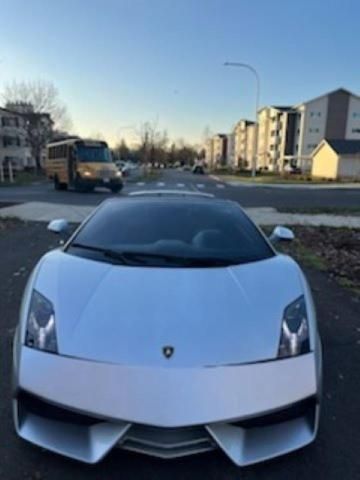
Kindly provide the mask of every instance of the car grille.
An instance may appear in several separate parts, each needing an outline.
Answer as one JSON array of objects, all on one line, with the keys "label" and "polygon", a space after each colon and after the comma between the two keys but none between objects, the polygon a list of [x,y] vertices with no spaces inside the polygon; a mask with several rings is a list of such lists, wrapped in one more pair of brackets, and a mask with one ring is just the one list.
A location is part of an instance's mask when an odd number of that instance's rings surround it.
[{"label": "car grille", "polygon": [[163,428],[134,424],[125,435],[121,442],[120,446],[125,449],[165,458],[173,458],[191,454],[204,452],[216,448],[216,445],[204,427]]}]

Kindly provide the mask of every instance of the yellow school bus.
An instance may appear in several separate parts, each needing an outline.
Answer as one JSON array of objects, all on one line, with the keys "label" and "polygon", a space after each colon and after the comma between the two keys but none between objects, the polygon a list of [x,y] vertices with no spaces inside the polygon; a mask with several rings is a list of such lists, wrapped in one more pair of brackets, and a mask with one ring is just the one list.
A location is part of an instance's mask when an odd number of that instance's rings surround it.
[{"label": "yellow school bus", "polygon": [[78,191],[90,191],[99,186],[106,187],[114,193],[119,192],[123,186],[122,175],[112,160],[111,153],[106,142],[93,140],[85,140],[78,138],[74,138],[52,142],[47,145],[47,152],[45,168],[47,177],[53,181],[55,190],[65,190],[72,187]]}]

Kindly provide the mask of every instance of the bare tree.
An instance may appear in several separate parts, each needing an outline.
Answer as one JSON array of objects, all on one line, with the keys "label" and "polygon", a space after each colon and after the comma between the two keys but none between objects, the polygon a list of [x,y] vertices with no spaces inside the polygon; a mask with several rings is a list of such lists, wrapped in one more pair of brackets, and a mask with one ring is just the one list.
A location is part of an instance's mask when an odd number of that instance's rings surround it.
[{"label": "bare tree", "polygon": [[72,123],[66,107],[59,98],[58,90],[52,82],[42,81],[14,81],[6,85],[2,94],[3,99],[6,104],[20,104],[31,105],[33,112],[41,114],[49,114],[53,122],[54,130],[69,131],[72,127]]},{"label": "bare tree", "polygon": [[116,145],[114,149],[114,151],[119,160],[126,160],[129,156],[130,150],[126,143],[125,139],[122,138]]},{"label": "bare tree", "polygon": [[140,144],[139,148],[140,154],[141,159],[143,163],[154,162],[160,162],[160,163],[164,161],[164,152],[166,151],[168,143],[168,136],[166,130],[160,131],[157,126],[157,121],[152,122],[145,122],[141,125],[139,130]]},{"label": "bare tree", "polygon": [[26,141],[30,147],[38,169],[42,168],[41,161],[43,150],[47,143],[52,137],[55,130],[63,132],[68,130],[71,126],[71,122],[65,106],[59,99],[58,92],[55,86],[50,82],[17,82],[15,81],[10,84],[6,85],[2,96],[7,108],[18,113],[23,117]]}]

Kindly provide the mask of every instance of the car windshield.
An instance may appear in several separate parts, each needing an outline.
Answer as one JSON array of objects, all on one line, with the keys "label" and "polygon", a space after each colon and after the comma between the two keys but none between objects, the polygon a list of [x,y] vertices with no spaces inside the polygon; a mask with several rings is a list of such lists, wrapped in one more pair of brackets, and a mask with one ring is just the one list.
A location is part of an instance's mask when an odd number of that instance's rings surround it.
[{"label": "car windshield", "polygon": [[79,145],[76,150],[77,153],[77,157],[80,162],[84,162],[89,163],[89,162],[104,163],[108,163],[112,161],[110,152],[108,148],[103,146],[87,146]]},{"label": "car windshield", "polygon": [[275,254],[254,225],[236,204],[229,202],[219,202],[208,199],[199,201],[183,200],[155,200],[147,198],[116,201],[104,204],[92,218],[84,226],[70,245],[70,252],[106,261],[112,261],[134,265],[157,266],[207,266],[224,266],[251,262],[269,258]]}]

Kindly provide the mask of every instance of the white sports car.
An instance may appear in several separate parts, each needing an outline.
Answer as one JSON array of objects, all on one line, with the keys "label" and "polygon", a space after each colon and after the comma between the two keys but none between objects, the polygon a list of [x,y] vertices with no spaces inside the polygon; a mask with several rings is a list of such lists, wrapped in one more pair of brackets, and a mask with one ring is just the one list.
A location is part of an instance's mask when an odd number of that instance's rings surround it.
[{"label": "white sports car", "polygon": [[[19,436],[46,449],[89,463],[96,463],[115,447],[167,458],[177,457],[220,448],[237,466],[248,465],[286,453],[307,445],[315,439],[319,421],[321,382],[321,347],[312,297],[304,274],[294,260],[275,251],[271,243],[293,238],[291,230],[276,227],[269,241],[236,203],[189,192],[152,194],[144,192],[136,196],[104,201],[62,247],[43,255],[30,276],[24,294],[14,344],[14,393],[13,406],[15,427]],[[61,234],[68,227],[65,220],[54,220],[48,228]]]}]

